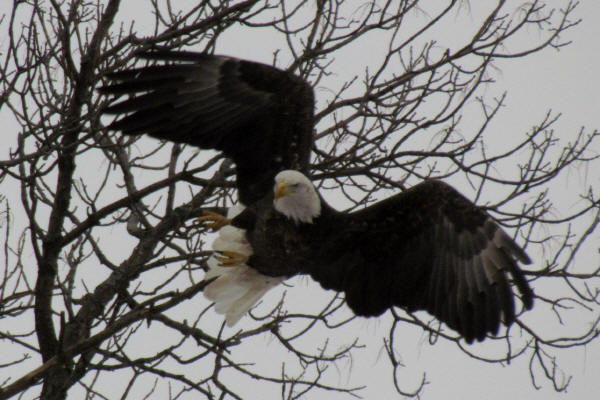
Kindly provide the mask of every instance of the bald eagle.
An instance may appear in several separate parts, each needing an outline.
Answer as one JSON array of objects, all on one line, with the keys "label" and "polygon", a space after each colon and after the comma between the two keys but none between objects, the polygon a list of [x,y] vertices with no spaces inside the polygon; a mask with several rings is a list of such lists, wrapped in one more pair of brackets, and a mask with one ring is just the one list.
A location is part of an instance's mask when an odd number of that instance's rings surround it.
[{"label": "bald eagle", "polygon": [[533,293],[517,262],[529,264],[531,259],[499,226],[489,215],[450,186],[438,180],[427,180],[372,206],[350,213],[337,211],[326,203],[307,177],[313,129],[313,89],[307,82],[291,73],[263,64],[228,57],[189,52],[158,50],[137,54],[142,58],[160,62],[154,65],[111,73],[105,77],[111,82],[99,91],[117,96],[130,95],[103,109],[108,114],[125,114],[107,127],[130,135],[147,134],[153,137],[220,151],[235,162],[237,191],[242,205],[227,217],[211,214],[203,217],[221,230],[213,248],[218,252],[208,262],[207,278],[216,279],[206,287],[205,295],[216,303],[217,311],[225,314],[228,324],[234,324],[267,290],[293,275],[308,274],[324,288],[343,292],[349,308],[358,316],[378,316],[395,305],[409,311],[426,310],[463,336],[468,343],[497,333],[501,322],[508,326],[515,321],[515,300],[510,281],[518,288],[524,308],[532,308]]}]

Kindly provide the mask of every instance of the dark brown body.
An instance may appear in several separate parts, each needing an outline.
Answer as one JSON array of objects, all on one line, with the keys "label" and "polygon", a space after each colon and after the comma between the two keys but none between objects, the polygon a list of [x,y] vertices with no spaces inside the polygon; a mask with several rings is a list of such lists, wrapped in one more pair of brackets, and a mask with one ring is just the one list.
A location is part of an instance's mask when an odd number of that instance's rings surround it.
[{"label": "dark brown body", "polygon": [[250,206],[233,221],[234,225],[247,230],[247,237],[254,251],[248,264],[264,275],[289,277],[298,274],[308,274],[325,288],[344,292],[348,305],[359,316],[377,316],[394,306],[403,307],[410,311],[426,310],[465,336],[468,341],[485,338],[486,333],[496,333],[502,318],[507,325],[515,320],[514,297],[508,280],[511,276],[520,291],[526,308],[531,307],[533,295],[514,259],[529,263],[528,257],[498,226],[486,213],[443,182],[430,180],[358,212],[348,214],[335,211],[322,201],[322,214],[311,223],[296,223],[274,210],[272,194]]}]

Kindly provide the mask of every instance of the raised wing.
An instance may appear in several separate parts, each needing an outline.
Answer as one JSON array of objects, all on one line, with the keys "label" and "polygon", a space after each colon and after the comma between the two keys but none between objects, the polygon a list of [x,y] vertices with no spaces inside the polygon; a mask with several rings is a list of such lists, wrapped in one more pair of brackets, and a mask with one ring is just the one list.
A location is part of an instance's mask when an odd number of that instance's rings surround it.
[{"label": "raised wing", "polygon": [[380,314],[392,306],[400,306],[410,311],[426,310],[458,332],[469,342],[484,339],[487,333],[496,334],[501,322],[509,326],[515,319],[514,296],[510,286],[510,279],[519,290],[524,307],[528,309],[532,307],[533,293],[516,262],[531,263],[529,257],[497,224],[486,212],[476,206],[451,187],[432,179],[361,211],[337,217],[342,221],[335,224],[340,230],[321,258],[330,266],[311,270],[310,274],[325,287],[345,292],[347,304],[358,315],[371,316]]},{"label": "raised wing", "polygon": [[267,65],[221,56],[198,53],[161,50],[137,54],[141,58],[162,61],[166,63],[107,74],[106,79],[116,82],[100,88],[100,92],[119,96],[124,94],[133,96],[105,108],[102,112],[110,114],[129,113],[110,125],[108,129],[120,130],[125,134],[146,134],[158,138],[192,145],[205,149],[218,149],[236,163],[239,194],[242,203],[251,204],[271,190],[275,174],[283,169],[306,170],[312,141],[313,119],[313,92],[311,86],[302,79],[292,74]]}]

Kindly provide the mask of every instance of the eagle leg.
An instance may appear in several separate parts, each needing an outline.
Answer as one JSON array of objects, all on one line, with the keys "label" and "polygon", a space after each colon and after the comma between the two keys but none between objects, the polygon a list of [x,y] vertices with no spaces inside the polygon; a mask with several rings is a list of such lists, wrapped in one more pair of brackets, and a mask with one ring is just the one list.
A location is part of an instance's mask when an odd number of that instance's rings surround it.
[{"label": "eagle leg", "polygon": [[203,216],[197,218],[197,221],[203,224],[206,224],[207,227],[212,229],[217,230],[231,223],[231,219],[227,218],[220,214],[207,210],[203,210]]},{"label": "eagle leg", "polygon": [[222,250],[217,252],[221,254],[220,256],[215,256],[215,259],[220,262],[220,266],[225,267],[236,267],[240,266],[244,264],[248,261],[249,257],[240,253],[232,251]]}]

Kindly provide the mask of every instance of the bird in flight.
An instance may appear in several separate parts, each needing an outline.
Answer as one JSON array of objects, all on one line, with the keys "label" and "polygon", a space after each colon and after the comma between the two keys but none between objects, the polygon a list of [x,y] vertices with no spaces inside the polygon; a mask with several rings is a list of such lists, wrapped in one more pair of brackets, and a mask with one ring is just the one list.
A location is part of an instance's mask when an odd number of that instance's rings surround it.
[{"label": "bird in flight", "polygon": [[533,293],[518,263],[530,264],[531,260],[488,214],[446,183],[438,180],[427,180],[373,205],[354,212],[339,212],[326,203],[308,177],[314,122],[314,99],[311,84],[292,73],[259,63],[229,57],[182,51],[157,50],[137,54],[139,58],[157,61],[153,65],[106,74],[110,83],[100,88],[101,92],[115,96],[128,95],[105,108],[103,113],[123,115],[107,127],[129,135],[146,134],[159,139],[220,151],[235,163],[239,204],[226,216],[210,213],[201,218],[220,232],[212,247],[217,253],[208,260],[206,279],[214,279],[205,289],[205,296],[214,301],[216,311],[225,314],[228,325],[236,323],[270,288],[295,275],[308,274],[324,288],[343,292],[347,304],[357,316],[377,316],[394,306],[410,311],[425,310],[456,331],[469,343],[497,334],[501,323],[508,326],[516,320],[514,285],[526,310],[533,306]]}]

